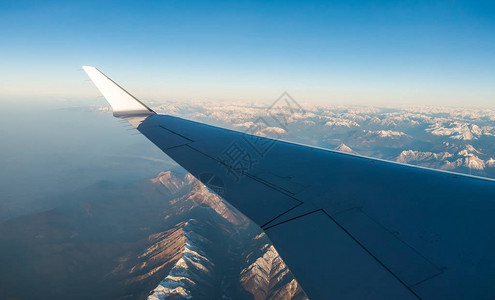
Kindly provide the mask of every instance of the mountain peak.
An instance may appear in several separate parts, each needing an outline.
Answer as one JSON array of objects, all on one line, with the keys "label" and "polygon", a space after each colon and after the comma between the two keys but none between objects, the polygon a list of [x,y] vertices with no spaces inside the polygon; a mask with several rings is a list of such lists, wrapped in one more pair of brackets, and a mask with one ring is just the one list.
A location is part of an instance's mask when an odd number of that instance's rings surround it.
[{"label": "mountain peak", "polygon": [[188,174],[183,174],[177,173],[170,171],[160,172],[156,177],[151,179],[151,183],[158,183],[162,185],[170,191],[170,193],[174,194],[181,190],[185,186],[191,183],[193,179],[192,175]]},{"label": "mountain peak", "polygon": [[351,148],[346,145],[343,143],[333,149],[341,152],[349,153],[356,154],[357,154],[356,152],[351,149]]}]

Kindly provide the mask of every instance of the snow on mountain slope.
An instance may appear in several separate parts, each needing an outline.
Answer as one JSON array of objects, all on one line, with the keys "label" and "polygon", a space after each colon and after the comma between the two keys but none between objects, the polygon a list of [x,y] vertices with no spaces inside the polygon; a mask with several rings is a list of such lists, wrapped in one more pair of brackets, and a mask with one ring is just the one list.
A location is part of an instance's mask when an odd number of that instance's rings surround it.
[{"label": "snow on mountain slope", "polygon": [[247,251],[247,266],[241,272],[241,283],[243,287],[253,295],[255,300],[272,299],[308,299],[277,252],[264,233],[259,233],[251,242],[256,246],[250,247]]},{"label": "snow on mountain slope", "polygon": [[454,156],[453,155],[447,152],[434,153],[430,152],[425,152],[410,150],[405,150],[400,153],[396,160],[398,162],[405,163],[425,161],[443,161],[450,157]]},{"label": "snow on mountain slope", "polygon": [[396,139],[398,138],[407,136],[408,135],[403,132],[388,130],[379,130],[377,131],[366,131],[366,132],[365,136],[369,136],[383,138],[387,138]]},{"label": "snow on mountain slope", "polygon": [[165,299],[173,296],[184,299],[192,299],[194,290],[198,294],[208,295],[212,293],[209,291],[213,286],[214,276],[214,265],[203,249],[210,247],[211,241],[206,237],[198,233],[197,227],[202,225],[200,221],[192,219],[177,226],[182,229],[185,239],[185,243],[182,249],[182,256],[175,264],[169,273],[151,293],[148,299],[151,300]]},{"label": "snow on mountain slope", "polygon": [[487,157],[483,153],[469,144],[458,150],[459,147],[453,147],[454,153],[446,152],[440,152],[436,153],[430,152],[424,152],[412,150],[408,150],[402,151],[396,159],[397,162],[406,163],[410,163],[435,168],[447,170],[451,170],[463,167],[468,169],[481,171],[488,167],[495,166],[495,161],[491,158],[482,159],[478,156]]},{"label": "snow on mountain slope", "polygon": [[452,139],[465,140],[474,140],[479,138],[482,134],[482,130],[478,125],[457,121],[447,121],[445,122],[438,122],[429,127],[426,131],[434,135],[439,136],[447,136]]},{"label": "snow on mountain slope", "polygon": [[152,181],[176,192],[177,198],[170,202],[180,214],[185,215],[195,212],[196,218],[177,224],[160,245],[149,249],[142,254],[152,260],[155,252],[160,253],[160,249],[174,249],[175,264],[165,278],[152,290],[148,299],[210,299],[222,297],[226,299],[250,299],[250,294],[262,295],[255,291],[262,287],[263,298],[255,299],[307,299],[292,275],[266,236],[260,234],[261,230],[196,179],[172,172],[163,172]]},{"label": "snow on mountain slope", "polygon": [[360,125],[356,122],[351,120],[340,118],[328,118],[331,119],[324,124],[324,125],[330,127],[345,127],[349,128],[354,127],[360,127]]},{"label": "snow on mountain slope", "polygon": [[176,173],[172,173],[170,170],[165,172],[160,172],[156,177],[151,179],[151,182],[156,183],[161,183],[167,190],[173,194],[175,194],[183,188],[194,180],[193,176],[189,174],[183,175]]},{"label": "snow on mountain slope", "polygon": [[356,152],[346,145],[343,143],[333,149],[341,152],[342,152],[354,154],[358,154]]}]

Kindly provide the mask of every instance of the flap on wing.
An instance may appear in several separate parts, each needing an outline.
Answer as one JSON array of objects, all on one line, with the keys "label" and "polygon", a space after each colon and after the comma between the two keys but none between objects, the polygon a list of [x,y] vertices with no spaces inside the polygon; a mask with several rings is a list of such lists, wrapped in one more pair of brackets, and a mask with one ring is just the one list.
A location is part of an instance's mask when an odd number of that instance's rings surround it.
[{"label": "flap on wing", "polygon": [[257,167],[253,167],[248,173],[260,180],[265,182],[291,195],[295,195],[303,190],[309,186],[295,181],[292,178],[284,176],[280,176],[269,170],[267,170]]},{"label": "flap on wing", "polygon": [[306,292],[310,292],[309,296],[315,299],[417,299],[418,297],[392,273],[387,269],[374,257],[362,247],[337,224],[322,211],[318,211],[282,224],[270,228],[265,230],[280,254]]},{"label": "flap on wing", "polygon": [[355,208],[339,213],[334,216],[335,220],[344,228],[367,249],[392,272],[408,286],[411,287],[427,279],[442,273],[442,270],[429,261],[412,247],[400,240],[395,234],[390,232],[374,220],[367,216],[360,208]]}]

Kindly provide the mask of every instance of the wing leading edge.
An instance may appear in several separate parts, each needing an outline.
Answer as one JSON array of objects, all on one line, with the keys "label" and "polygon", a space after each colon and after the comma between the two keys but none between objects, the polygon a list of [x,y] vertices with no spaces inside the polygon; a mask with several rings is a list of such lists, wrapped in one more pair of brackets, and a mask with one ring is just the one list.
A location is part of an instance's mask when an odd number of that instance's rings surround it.
[{"label": "wing leading edge", "polygon": [[87,73],[111,105],[116,116],[128,120],[144,135],[170,157],[264,229],[310,299],[490,299],[495,295],[495,223],[492,219],[495,212],[495,182],[487,179],[415,167],[260,137],[212,126],[167,115],[156,114],[95,68],[85,67]]}]

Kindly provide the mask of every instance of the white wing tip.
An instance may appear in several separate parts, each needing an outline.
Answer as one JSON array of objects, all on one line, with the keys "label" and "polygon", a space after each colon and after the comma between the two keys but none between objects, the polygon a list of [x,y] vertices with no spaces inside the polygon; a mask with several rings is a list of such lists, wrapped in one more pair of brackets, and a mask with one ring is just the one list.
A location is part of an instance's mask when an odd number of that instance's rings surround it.
[{"label": "white wing tip", "polygon": [[109,78],[95,67],[91,66],[82,66],[83,69],[102,94],[112,107],[115,117],[128,117],[136,115],[150,115],[155,114],[152,110],[129,93]]},{"label": "white wing tip", "polygon": [[97,69],[95,67],[91,66],[90,66],[84,65],[86,66],[82,66],[82,69],[86,71],[86,70],[93,69]]}]

